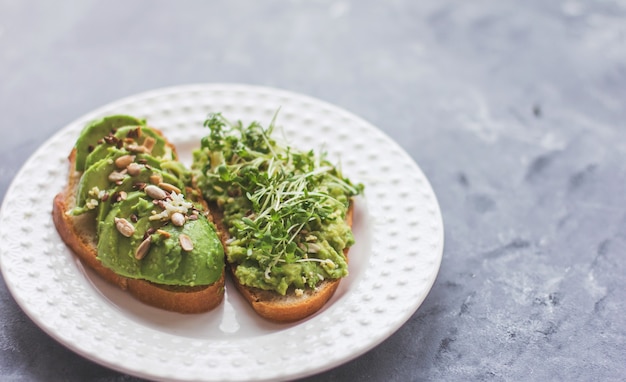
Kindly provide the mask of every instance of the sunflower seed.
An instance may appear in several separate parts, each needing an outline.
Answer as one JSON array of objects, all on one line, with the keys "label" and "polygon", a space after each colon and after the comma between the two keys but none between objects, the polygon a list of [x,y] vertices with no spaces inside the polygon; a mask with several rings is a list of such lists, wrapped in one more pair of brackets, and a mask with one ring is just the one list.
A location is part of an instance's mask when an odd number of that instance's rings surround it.
[{"label": "sunflower seed", "polygon": [[108,180],[112,182],[120,182],[124,179],[126,172],[126,170],[124,170],[120,172],[116,171],[111,172],[108,177]]},{"label": "sunflower seed", "polygon": [[147,236],[147,238],[141,242],[135,253],[135,257],[138,261],[144,258],[150,249],[152,238],[151,236]]},{"label": "sunflower seed", "polygon": [[129,151],[137,153],[146,153],[147,151],[146,147],[137,145],[135,144],[130,144],[126,147]]},{"label": "sunflower seed", "polygon": [[166,198],[167,197],[167,193],[162,189],[157,186],[153,185],[148,185],[144,188],[144,192],[149,196],[154,199],[161,200]]},{"label": "sunflower seed", "polygon": [[125,168],[134,161],[135,157],[136,156],[130,155],[124,155],[119,157],[115,160],[115,164],[117,168],[121,169]]},{"label": "sunflower seed", "polygon": [[182,249],[188,252],[192,251],[194,247],[191,238],[187,235],[182,233],[179,237],[179,241]]},{"label": "sunflower seed", "polygon": [[142,170],[143,166],[137,163],[130,163],[127,167],[128,174],[132,176],[137,176],[140,172]]},{"label": "sunflower seed", "polygon": [[163,182],[163,178],[162,178],[161,174],[157,173],[153,173],[150,177],[150,183],[157,185]]},{"label": "sunflower seed", "polygon": [[146,152],[150,153],[155,145],[156,144],[156,140],[152,137],[148,137],[144,140],[143,145],[144,149],[145,147]]},{"label": "sunflower seed", "polygon": [[122,218],[117,218],[117,216],[114,220],[117,229],[122,235],[126,237],[130,237],[134,234],[135,230],[134,226],[128,221],[126,219]]},{"label": "sunflower seed", "polygon": [[176,212],[171,215],[170,219],[173,225],[177,226],[179,227],[184,225],[185,223],[185,216],[182,214],[178,212]]},{"label": "sunflower seed", "polygon": [[177,194],[181,194],[181,190],[177,187],[169,183],[163,183],[163,182],[158,184],[158,187],[168,192],[176,192]]}]

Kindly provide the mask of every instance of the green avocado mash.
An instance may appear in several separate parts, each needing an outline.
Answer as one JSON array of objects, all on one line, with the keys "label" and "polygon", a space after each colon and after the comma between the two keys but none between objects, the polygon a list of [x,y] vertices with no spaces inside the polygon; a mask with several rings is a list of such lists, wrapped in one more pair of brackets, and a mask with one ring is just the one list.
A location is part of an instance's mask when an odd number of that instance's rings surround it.
[{"label": "green avocado mash", "polygon": [[75,145],[76,153],[75,165],[77,171],[83,171],[85,168],[85,162],[88,155],[100,142],[103,138],[119,127],[134,125],[141,126],[145,126],[145,121],[137,119],[133,117],[124,115],[115,115],[106,117],[93,121],[84,128]]},{"label": "green avocado mash", "polygon": [[[192,286],[211,283],[220,278],[223,267],[223,253],[219,239],[212,225],[205,219],[190,220],[180,228],[170,224],[163,226],[161,222],[149,220],[152,202],[147,200],[142,191],[136,191],[129,194],[127,199],[115,204],[105,220],[101,221],[98,229],[100,236],[109,240],[98,240],[98,259],[107,267],[113,269],[120,275],[132,278],[142,278],[159,284],[186,285]],[[132,236],[126,238],[117,231],[115,221],[116,216],[129,216],[134,215],[138,217],[135,224],[136,230]],[[136,259],[134,254],[150,228],[154,232],[150,236],[151,245],[149,254],[141,260]],[[181,233],[193,238],[193,249],[187,253],[182,249],[179,240]],[[221,256],[206,256],[207,253],[215,253]]]},{"label": "green avocado mash", "polygon": [[111,116],[89,124],[83,131],[76,144],[76,170],[82,171],[77,190],[76,205],[69,213],[76,215],[88,213],[96,220],[98,258],[104,266],[125,277],[141,279],[164,285],[195,286],[212,284],[221,277],[224,265],[224,250],[214,227],[205,216],[194,192],[186,187],[191,184],[191,173],[179,162],[160,134],[146,126],[145,122],[129,116]]},{"label": "green avocado mash", "polygon": [[134,138],[135,131],[138,131],[136,126],[124,126],[117,129],[110,139],[110,140],[116,144],[110,144],[108,145],[102,144],[95,146],[91,152],[87,156],[85,162],[85,169],[107,156],[111,150],[115,149],[124,144],[123,140],[127,138],[130,135],[136,145],[141,145],[145,143],[146,138],[150,137],[156,141],[149,154],[154,157],[167,158],[172,158],[173,155],[170,148],[166,146],[166,142],[161,135],[160,135],[153,130],[145,127],[141,128],[142,134],[138,134]]},{"label": "green avocado mash", "polygon": [[210,134],[202,139],[201,148],[195,151],[192,171],[206,199],[216,204],[224,214],[224,223],[231,237],[225,248],[227,261],[235,267],[235,275],[242,284],[266,290],[272,290],[284,295],[290,290],[301,292],[306,288],[314,288],[325,279],[336,279],[348,275],[347,260],[343,251],[354,243],[352,232],[345,220],[351,198],[363,191],[363,185],[354,185],[322,155],[317,157],[313,152],[299,152],[289,147],[283,147],[270,138],[273,122],[267,130],[255,122],[244,128],[243,123],[231,124],[219,114],[212,114],[204,124],[211,129]]}]

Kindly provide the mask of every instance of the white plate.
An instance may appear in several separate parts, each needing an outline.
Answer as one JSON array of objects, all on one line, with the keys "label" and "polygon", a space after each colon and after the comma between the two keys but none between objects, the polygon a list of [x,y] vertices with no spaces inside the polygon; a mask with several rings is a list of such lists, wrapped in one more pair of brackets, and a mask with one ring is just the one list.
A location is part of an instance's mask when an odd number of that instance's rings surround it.
[{"label": "white plate", "polygon": [[[268,380],[304,377],[335,367],[364,353],[386,339],[411,317],[425,298],[437,275],[443,251],[443,225],[436,197],[421,170],[401,148],[380,131],[361,119],[332,105],[301,95],[274,89],[241,85],[209,84],[167,88],[136,95],[105,106],[74,121],[46,142],[27,162],[16,177],[6,195],[0,214],[0,263],[5,281],[17,302],[36,324],[61,343],[81,355],[113,369],[144,378],[187,381]],[[258,318],[228,283],[225,302],[211,313],[184,315],[162,311],[143,305],[82,267],[58,236],[51,219],[52,198],[63,188],[67,174],[67,156],[85,123],[100,116],[124,113],[148,119],[149,124],[159,128],[177,146],[183,160],[190,162],[190,152],[209,131],[200,126],[208,113],[220,111],[229,119],[250,122],[256,119],[266,126],[279,107],[278,123],[288,143],[303,149],[326,148],[332,161],[340,162],[345,175],[365,185],[365,197],[357,199],[354,231],[357,243],[350,252],[350,274],[324,309],[311,318],[289,325],[273,324]]]}]

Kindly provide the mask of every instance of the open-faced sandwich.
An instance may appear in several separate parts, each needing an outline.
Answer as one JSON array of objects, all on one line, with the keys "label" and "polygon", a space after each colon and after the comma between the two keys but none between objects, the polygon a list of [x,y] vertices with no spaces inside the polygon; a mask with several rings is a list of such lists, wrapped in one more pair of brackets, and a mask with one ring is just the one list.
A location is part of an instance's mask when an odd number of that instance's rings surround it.
[{"label": "open-faced sandwich", "polygon": [[191,172],[178,162],[175,149],[158,130],[148,127],[144,121],[128,116],[119,115],[107,117],[93,122],[84,128],[69,157],[69,177],[66,189],[54,198],[53,221],[63,240],[83,262],[108,281],[117,285],[147,304],[171,311],[189,313],[208,311],[221,303],[224,295],[224,253],[220,238],[208,215],[207,206],[200,193],[192,187]]},{"label": "open-faced sandwich", "polygon": [[209,203],[223,241],[227,261],[236,286],[258,314],[273,321],[290,322],[304,318],[320,310],[336,290],[342,277],[348,274],[347,251],[354,241],[351,229],[352,217],[352,198],[362,191],[362,185],[354,185],[322,155],[315,155],[312,151],[302,152],[276,142],[271,136],[274,122],[266,129],[256,122],[245,127],[241,122],[231,124],[219,114],[211,114],[205,123],[211,132],[201,140],[201,148],[195,151],[192,169],[197,185]]}]

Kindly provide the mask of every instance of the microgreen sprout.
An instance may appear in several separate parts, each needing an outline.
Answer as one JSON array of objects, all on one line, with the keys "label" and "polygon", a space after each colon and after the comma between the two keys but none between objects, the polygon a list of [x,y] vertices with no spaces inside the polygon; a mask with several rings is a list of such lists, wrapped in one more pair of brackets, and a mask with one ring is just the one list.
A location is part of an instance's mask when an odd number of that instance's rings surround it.
[{"label": "microgreen sprout", "polygon": [[[339,240],[325,240],[328,229],[343,224],[351,197],[362,192],[363,186],[353,184],[342,176],[339,170],[326,159],[326,152],[316,155],[312,151],[301,152],[277,143],[271,136],[275,126],[276,115],[266,130],[257,121],[245,126],[240,122],[232,123],[218,113],[209,115],[204,124],[211,132],[201,140],[201,149],[194,153],[194,169],[199,172],[198,183],[208,200],[217,204],[223,211],[225,224],[232,239],[227,242],[229,261],[255,263],[267,281],[273,278],[279,264],[317,263],[325,266],[312,273],[321,277],[309,277],[309,286],[315,286],[314,282],[336,276],[329,272],[345,261],[341,250],[353,240],[348,227],[341,232],[346,238]],[[303,275],[295,278],[308,280],[303,269]],[[317,240],[316,244],[310,244],[306,241]]]}]

